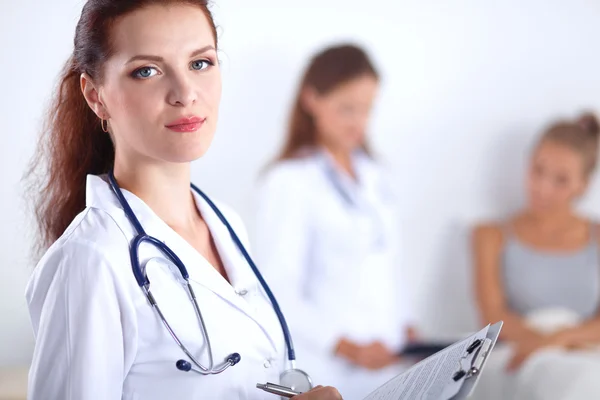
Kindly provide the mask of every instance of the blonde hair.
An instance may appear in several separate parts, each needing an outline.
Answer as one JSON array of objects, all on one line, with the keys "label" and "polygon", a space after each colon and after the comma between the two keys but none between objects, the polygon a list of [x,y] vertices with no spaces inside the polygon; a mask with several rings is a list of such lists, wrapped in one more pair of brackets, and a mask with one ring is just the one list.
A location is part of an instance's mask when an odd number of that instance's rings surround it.
[{"label": "blonde hair", "polygon": [[562,121],[555,123],[548,128],[541,137],[537,147],[548,141],[567,146],[581,155],[584,165],[584,173],[587,178],[595,171],[598,160],[598,151],[600,136],[600,125],[596,116],[590,112],[585,112],[576,121]]}]

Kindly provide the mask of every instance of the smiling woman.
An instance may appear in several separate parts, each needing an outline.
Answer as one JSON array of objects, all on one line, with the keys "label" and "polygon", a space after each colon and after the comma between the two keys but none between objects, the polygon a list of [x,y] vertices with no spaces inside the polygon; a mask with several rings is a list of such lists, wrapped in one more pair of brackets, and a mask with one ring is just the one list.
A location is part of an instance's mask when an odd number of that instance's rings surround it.
[{"label": "smiling woman", "polygon": [[[41,234],[40,245],[45,252],[28,284],[26,296],[36,341],[30,373],[28,399],[196,399],[200,398],[259,399],[264,394],[256,389],[257,382],[276,382],[288,372],[285,347],[293,368],[294,352],[287,325],[269,289],[246,252],[247,240],[243,224],[235,213],[223,205],[217,206],[190,182],[190,162],[204,155],[211,143],[216,127],[221,91],[221,76],[217,56],[217,39],[213,19],[205,1],[125,0],[88,0],[76,29],[73,55],[67,63],[32,170],[32,179],[40,177],[37,208]],[[336,389],[321,386],[295,397],[300,400],[341,399]]]}]

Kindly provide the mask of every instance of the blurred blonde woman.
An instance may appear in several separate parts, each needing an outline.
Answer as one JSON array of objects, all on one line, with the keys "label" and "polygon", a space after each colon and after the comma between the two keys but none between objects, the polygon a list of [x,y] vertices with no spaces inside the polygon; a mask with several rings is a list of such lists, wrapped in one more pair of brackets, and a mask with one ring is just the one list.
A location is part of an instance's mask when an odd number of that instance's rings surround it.
[{"label": "blurred blonde woman", "polygon": [[600,353],[588,350],[600,346],[600,229],[593,221],[577,214],[573,208],[574,202],[586,192],[596,166],[598,157],[599,125],[595,115],[586,113],[577,120],[557,122],[547,129],[536,144],[530,162],[526,185],[528,202],[522,211],[504,221],[478,226],[475,231],[473,245],[478,305],[485,322],[505,320],[502,337],[506,345],[497,349],[478,390],[482,399],[500,399],[557,400],[598,398],[600,394]]}]

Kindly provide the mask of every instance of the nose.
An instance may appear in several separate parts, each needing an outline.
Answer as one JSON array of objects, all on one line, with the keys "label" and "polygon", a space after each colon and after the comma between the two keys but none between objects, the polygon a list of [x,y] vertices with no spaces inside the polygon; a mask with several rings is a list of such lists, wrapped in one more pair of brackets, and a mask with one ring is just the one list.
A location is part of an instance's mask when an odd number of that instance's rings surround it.
[{"label": "nose", "polygon": [[183,74],[179,75],[171,75],[170,84],[167,101],[171,106],[186,107],[195,103],[198,98],[198,94],[196,89],[192,82]]},{"label": "nose", "polygon": [[540,178],[535,186],[535,191],[540,200],[547,201],[551,197],[553,189],[552,184],[548,178],[542,177],[544,178]]}]

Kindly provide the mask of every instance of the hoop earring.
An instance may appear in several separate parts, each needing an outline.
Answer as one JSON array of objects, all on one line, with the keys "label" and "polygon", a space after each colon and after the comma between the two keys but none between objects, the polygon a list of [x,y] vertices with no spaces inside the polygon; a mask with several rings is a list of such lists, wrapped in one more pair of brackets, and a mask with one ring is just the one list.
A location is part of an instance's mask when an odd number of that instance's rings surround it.
[{"label": "hoop earring", "polygon": [[103,131],[103,132],[108,133],[108,121],[103,119],[101,119],[101,127]]}]

